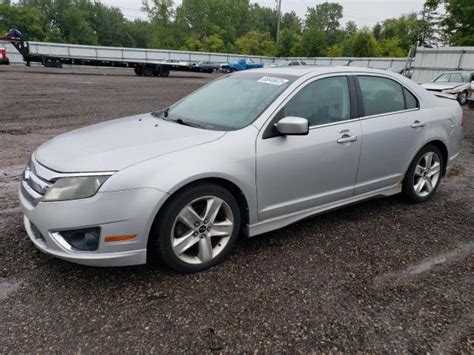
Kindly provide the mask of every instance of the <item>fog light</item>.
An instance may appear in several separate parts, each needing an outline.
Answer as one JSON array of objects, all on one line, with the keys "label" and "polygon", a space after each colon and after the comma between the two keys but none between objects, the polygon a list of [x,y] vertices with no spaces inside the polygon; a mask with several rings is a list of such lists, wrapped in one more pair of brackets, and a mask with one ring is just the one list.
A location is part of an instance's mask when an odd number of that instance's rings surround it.
[{"label": "fog light", "polygon": [[70,245],[73,250],[84,251],[94,251],[98,249],[99,242],[100,238],[100,227],[91,228],[74,230],[72,230],[59,232],[60,236]]}]

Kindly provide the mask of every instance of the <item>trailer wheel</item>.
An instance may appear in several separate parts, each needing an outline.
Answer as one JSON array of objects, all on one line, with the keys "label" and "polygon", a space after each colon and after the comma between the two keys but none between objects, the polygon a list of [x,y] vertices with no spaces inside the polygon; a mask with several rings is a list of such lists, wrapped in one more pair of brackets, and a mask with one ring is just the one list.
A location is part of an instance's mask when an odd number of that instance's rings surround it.
[{"label": "trailer wheel", "polygon": [[153,76],[154,70],[152,67],[147,66],[145,67],[144,67],[142,71],[144,76],[149,77]]},{"label": "trailer wheel", "polygon": [[142,68],[143,67],[137,66],[139,67],[135,67],[134,70],[134,71],[137,76],[141,76],[143,75]]},{"label": "trailer wheel", "polygon": [[170,73],[169,69],[163,68],[162,68],[160,72],[160,76],[163,77],[169,77]]}]

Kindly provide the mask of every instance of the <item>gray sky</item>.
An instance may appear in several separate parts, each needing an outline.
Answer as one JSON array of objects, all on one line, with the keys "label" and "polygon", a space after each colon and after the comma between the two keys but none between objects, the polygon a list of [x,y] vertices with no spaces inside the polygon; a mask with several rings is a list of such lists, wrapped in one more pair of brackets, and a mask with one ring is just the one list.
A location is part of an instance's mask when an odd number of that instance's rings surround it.
[{"label": "gray sky", "polygon": [[[384,19],[396,17],[414,11],[419,12],[426,0],[328,0],[340,3],[344,8],[344,16],[343,21],[344,23],[350,20],[354,21],[360,26],[372,26],[378,21],[383,21]],[[101,0],[102,3],[119,7],[127,18],[132,19],[146,17],[140,10],[141,6],[141,0]],[[326,1],[324,0],[282,0],[282,7],[285,12],[294,10],[299,16],[304,17],[307,7],[312,7],[319,3]],[[275,6],[277,0],[253,0],[263,6]],[[178,5],[182,0],[175,0]]]}]

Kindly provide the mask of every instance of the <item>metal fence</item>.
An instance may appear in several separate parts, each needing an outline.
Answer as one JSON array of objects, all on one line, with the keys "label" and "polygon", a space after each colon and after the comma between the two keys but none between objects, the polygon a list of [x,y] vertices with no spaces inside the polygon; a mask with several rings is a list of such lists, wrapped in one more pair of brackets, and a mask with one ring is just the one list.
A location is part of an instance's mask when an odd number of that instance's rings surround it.
[{"label": "metal fence", "polygon": [[[30,42],[30,52],[61,57],[72,57],[84,59],[115,60],[132,61],[150,63],[169,58],[173,58],[189,62],[208,61],[220,63],[225,63],[243,58],[251,58],[255,63],[270,64],[281,58],[270,57],[217,53],[183,51],[127,48],[92,46],[36,42]],[[416,56],[412,62],[413,80],[419,83],[430,82],[444,71],[457,70],[469,70],[474,71],[474,47],[447,47],[434,49],[422,48],[417,49]],[[360,58],[338,57],[316,57],[314,58],[300,58],[310,65],[327,65],[331,66],[344,65],[359,66],[383,69],[403,70],[408,58]],[[22,57],[11,44],[6,44],[8,55],[12,63],[23,63]]]},{"label": "metal fence", "polygon": [[420,83],[430,82],[445,71],[461,70],[472,71],[474,72],[474,47],[444,47],[435,49],[423,48],[418,48],[416,54],[413,65],[413,80]]}]

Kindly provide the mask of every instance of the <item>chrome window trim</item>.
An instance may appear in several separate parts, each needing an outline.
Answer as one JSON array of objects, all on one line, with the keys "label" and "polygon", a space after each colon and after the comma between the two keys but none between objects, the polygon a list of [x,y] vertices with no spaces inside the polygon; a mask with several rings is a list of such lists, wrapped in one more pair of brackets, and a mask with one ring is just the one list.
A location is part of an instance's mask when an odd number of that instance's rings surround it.
[{"label": "chrome window trim", "polygon": [[328,127],[337,125],[342,124],[346,124],[353,121],[358,121],[361,119],[357,118],[352,118],[354,119],[351,119],[340,121],[323,124],[319,125],[311,126],[310,125],[309,130],[313,130],[315,129]]},{"label": "chrome window trim", "polygon": [[409,109],[391,112],[374,115],[360,117],[359,120],[365,120],[382,117],[394,115],[403,113],[419,111],[422,109],[418,108],[415,108],[417,109]]}]

